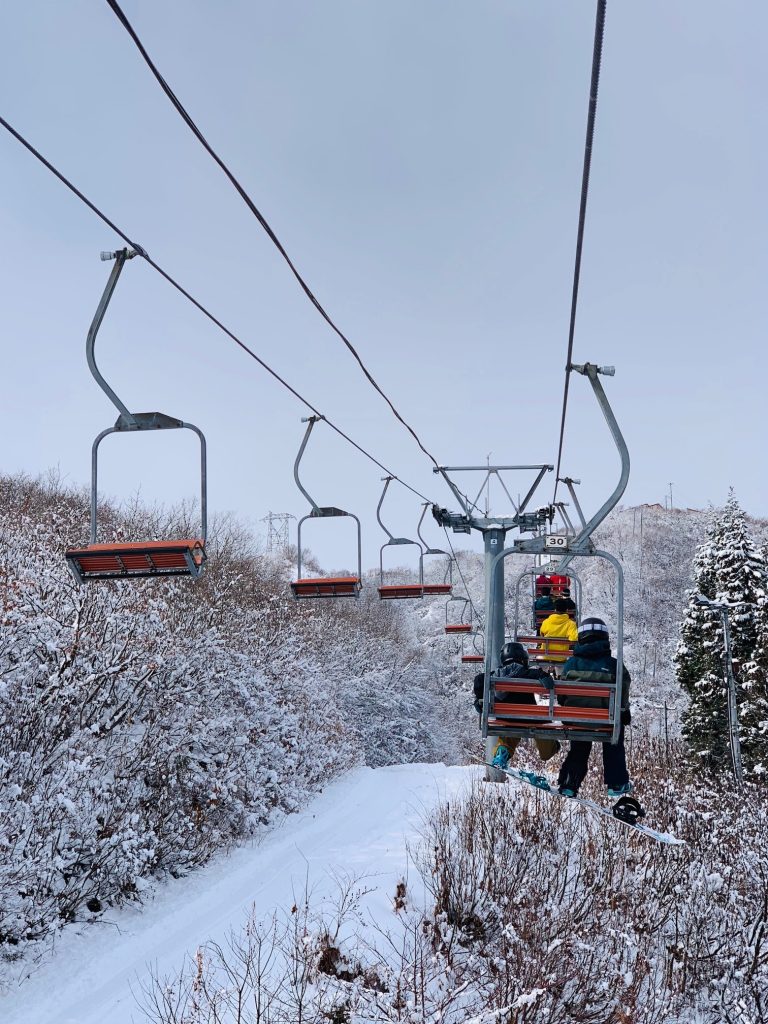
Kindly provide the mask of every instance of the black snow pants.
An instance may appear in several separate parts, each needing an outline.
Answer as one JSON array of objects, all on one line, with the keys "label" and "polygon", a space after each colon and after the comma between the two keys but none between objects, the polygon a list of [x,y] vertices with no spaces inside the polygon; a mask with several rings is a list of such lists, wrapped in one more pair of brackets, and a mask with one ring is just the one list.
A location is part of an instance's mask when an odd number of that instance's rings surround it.
[{"label": "black snow pants", "polygon": [[[570,744],[569,751],[561,767],[558,778],[558,785],[578,791],[587,773],[588,763],[593,743],[588,741],[575,741]],[[624,743],[624,727],[622,725],[618,741],[615,745],[608,743],[601,744],[603,760],[604,782],[608,788],[619,789],[629,781]]]}]

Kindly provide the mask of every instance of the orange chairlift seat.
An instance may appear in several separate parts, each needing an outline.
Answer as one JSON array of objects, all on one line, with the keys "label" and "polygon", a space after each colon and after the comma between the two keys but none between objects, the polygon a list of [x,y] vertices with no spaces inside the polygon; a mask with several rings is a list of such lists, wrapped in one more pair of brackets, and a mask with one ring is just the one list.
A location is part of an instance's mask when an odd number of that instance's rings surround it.
[{"label": "orange chairlift seat", "polygon": [[[616,696],[616,683],[554,681],[554,687],[547,687],[534,679],[518,679],[492,676],[488,714],[488,735],[499,736],[551,737],[561,735],[570,741],[609,741],[613,730]],[[580,707],[559,704],[558,699],[574,697],[608,701],[608,707]],[[506,694],[532,698],[530,703],[519,703],[503,700]]]},{"label": "orange chairlift seat", "polygon": [[[334,506],[319,507],[301,483],[299,476],[299,465],[315,423],[324,417],[315,415],[301,420],[308,424],[306,431],[294,464],[294,477],[299,489],[312,506],[310,512],[298,521],[297,530],[297,579],[290,584],[294,597],[300,599],[358,597],[361,589],[362,566],[361,539],[361,526],[358,517]],[[309,519],[324,519],[337,517],[348,517],[354,519],[357,529],[357,575],[307,578],[302,576],[302,557],[301,534],[302,524]]]},{"label": "orange chairlift seat", "polygon": [[[102,253],[102,259],[114,259],[115,263],[88,333],[86,351],[89,368],[96,381],[118,410],[119,415],[115,425],[101,432],[92,445],[90,543],[82,547],[68,549],[65,554],[68,565],[78,584],[91,580],[136,578],[181,575],[199,577],[202,573],[206,557],[207,507],[206,443],[204,435],[195,425],[158,412],[131,413],[103,377],[95,362],[95,339],[125,262],[140,254],[137,250],[124,249],[113,253]],[[101,442],[108,434],[162,429],[189,429],[198,435],[201,451],[201,532],[197,537],[179,539],[110,543],[98,543],[98,450]]]},{"label": "orange chairlift seat", "polygon": [[[425,597],[450,595],[452,591],[452,583],[424,583],[424,554],[445,554],[445,552],[427,547],[426,552],[421,543],[407,538],[395,537],[383,523],[380,512],[389,485],[395,477],[391,476],[383,478],[384,488],[377,507],[377,520],[389,539],[380,547],[380,585],[377,589],[381,600],[421,599]],[[383,563],[383,550],[390,546],[412,545],[419,547],[419,582],[386,584]],[[427,507],[426,505],[422,515],[422,521]]]}]

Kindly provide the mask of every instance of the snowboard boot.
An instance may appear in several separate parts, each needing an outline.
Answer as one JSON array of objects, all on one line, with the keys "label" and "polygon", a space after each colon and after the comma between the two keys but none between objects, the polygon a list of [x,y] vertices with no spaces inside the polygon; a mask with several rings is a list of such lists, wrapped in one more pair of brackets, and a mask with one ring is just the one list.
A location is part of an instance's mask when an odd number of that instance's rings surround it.
[{"label": "snowboard boot", "polygon": [[499,744],[496,749],[492,762],[493,766],[502,770],[506,769],[509,765],[510,759],[510,755],[506,746]]},{"label": "snowboard boot", "polygon": [[607,791],[608,797],[619,797],[628,795],[632,792],[633,788],[631,781],[628,781],[621,786],[615,787],[608,787]]}]

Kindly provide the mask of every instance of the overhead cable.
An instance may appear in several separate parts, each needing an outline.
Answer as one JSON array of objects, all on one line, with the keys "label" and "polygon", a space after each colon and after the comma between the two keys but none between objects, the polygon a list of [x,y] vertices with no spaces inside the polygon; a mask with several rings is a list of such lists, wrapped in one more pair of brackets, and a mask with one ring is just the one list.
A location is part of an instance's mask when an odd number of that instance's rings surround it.
[{"label": "overhead cable", "polygon": [[484,623],[483,618],[479,613],[472,599],[471,593],[465,577],[453,546],[447,527],[443,527],[447,541],[451,551],[451,555],[456,566],[467,596],[472,614],[482,628],[484,628]]},{"label": "overhead cable", "polygon": [[427,497],[394,473],[323,414],[314,405],[273,369],[230,329],[177,281],[174,277],[151,258],[143,247],[134,241],[91,200],[0,115],[0,125],[10,134],[128,245],[140,256],[162,277],[286,389],[316,415],[323,419],[336,433],[377,466],[422,500],[432,503],[432,499]]},{"label": "overhead cable", "polygon": [[437,466],[437,460],[427,449],[416,432],[400,413],[366,367],[355,347],[335,322],[314,294],[268,222],[237,178],[224,161],[213,148],[148,54],[140,39],[116,0],[105,0],[127,32],[152,73],[176,110],[203,147],[229,180],[282,256],[305,294],[312,304],[354,357],[368,381],[384,400],[396,418],[408,431],[426,456]]},{"label": "overhead cable", "polygon": [[558,451],[553,499],[553,505],[556,500],[563,450],[565,426],[574,339],[583,243],[595,122],[607,0],[597,0],[590,92],[582,180],[576,248],[564,388]]}]

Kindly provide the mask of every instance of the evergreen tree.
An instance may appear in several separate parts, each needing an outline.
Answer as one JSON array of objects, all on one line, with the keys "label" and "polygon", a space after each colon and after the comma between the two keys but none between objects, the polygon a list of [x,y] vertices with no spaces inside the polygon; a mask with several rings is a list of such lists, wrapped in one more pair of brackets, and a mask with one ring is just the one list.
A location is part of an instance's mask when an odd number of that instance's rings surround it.
[{"label": "evergreen tree", "polygon": [[691,699],[683,718],[683,734],[694,760],[705,767],[714,770],[726,767],[728,760],[727,708],[722,666],[723,634],[720,617],[711,609],[695,602],[699,594],[714,600],[717,592],[716,549],[717,518],[714,512],[708,526],[706,539],[698,549],[694,561],[694,578],[682,624],[680,640],[674,657],[678,682]]},{"label": "evergreen tree", "polygon": [[[724,508],[713,515],[707,531],[707,538],[697,553],[694,563],[694,586],[684,618],[680,642],[675,658],[678,680],[690,697],[690,705],[684,717],[683,733],[696,762],[714,770],[728,767],[730,761],[724,643],[721,615],[717,610],[695,604],[698,593],[727,606],[730,624],[733,670],[737,690],[740,724],[745,729],[742,753],[746,770],[753,774],[757,761],[762,759],[763,741],[768,756],[768,715],[763,704],[765,687],[758,684],[760,668],[751,670],[758,642],[758,602],[764,598],[765,564],[757,552],[749,535],[745,515],[732,492]],[[760,738],[765,720],[765,739]]]},{"label": "evergreen tree", "polygon": [[742,746],[746,771],[754,780],[768,783],[768,574],[764,575],[768,566],[768,544],[761,551],[759,562],[753,564],[753,568],[761,574],[762,589],[757,598],[754,616],[756,641],[752,656],[744,665],[739,714]]}]

